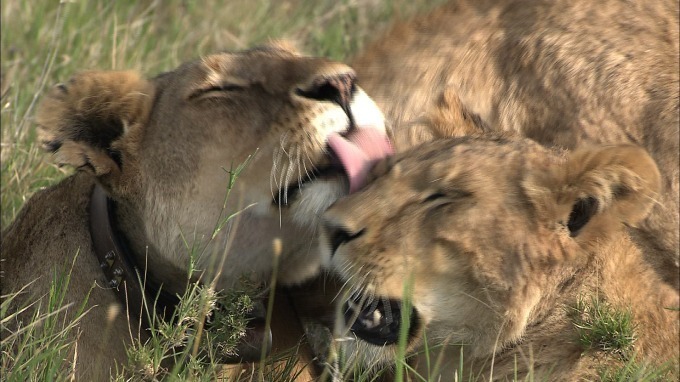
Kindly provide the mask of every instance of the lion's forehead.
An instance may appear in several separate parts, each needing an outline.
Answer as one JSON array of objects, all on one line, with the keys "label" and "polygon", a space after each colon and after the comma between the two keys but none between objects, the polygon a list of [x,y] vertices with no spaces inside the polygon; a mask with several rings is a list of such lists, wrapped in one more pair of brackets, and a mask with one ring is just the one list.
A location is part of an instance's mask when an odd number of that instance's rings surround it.
[{"label": "lion's forehead", "polygon": [[[448,188],[455,190],[462,187],[459,191],[473,192],[480,189],[499,189],[505,184],[519,184],[523,175],[542,170],[564,162],[564,158],[561,153],[546,149],[526,139],[507,141],[489,141],[464,138],[462,139],[448,139],[415,148],[408,152],[401,153],[397,159],[380,171],[393,173],[392,177],[385,177],[383,182],[408,184],[416,192],[427,192],[434,189]],[[374,177],[379,178],[384,174],[376,173]]]},{"label": "lion's forehead", "polygon": [[288,58],[301,56],[296,48],[289,41],[274,41],[267,44],[254,47],[250,49],[238,51],[224,51],[210,54],[202,57],[200,62],[207,67],[214,69],[219,69],[225,63],[234,62],[234,60],[255,58],[258,59],[263,59],[275,57],[284,57]]}]

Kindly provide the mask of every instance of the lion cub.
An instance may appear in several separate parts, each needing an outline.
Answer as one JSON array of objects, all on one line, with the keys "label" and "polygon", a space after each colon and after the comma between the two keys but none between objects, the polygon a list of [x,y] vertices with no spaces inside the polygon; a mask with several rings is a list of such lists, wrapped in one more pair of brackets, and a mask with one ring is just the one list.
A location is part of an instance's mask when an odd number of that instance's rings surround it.
[{"label": "lion cub", "polygon": [[357,71],[360,84],[384,112],[387,120],[394,125],[395,147],[400,150],[432,138],[487,133],[492,130],[530,138],[546,146],[556,146],[572,150],[590,144],[634,144],[644,147],[656,162],[662,174],[662,189],[650,215],[630,232],[643,250],[645,257],[668,282],[680,291],[680,241],[679,237],[680,141],[679,14],[677,0],[640,1],[610,0],[595,1],[585,0],[453,0],[431,13],[397,25],[367,48],[352,64]]},{"label": "lion cub", "polygon": [[[337,202],[325,214],[321,248],[329,264],[345,283],[348,296],[343,311],[352,340],[342,342],[345,351],[366,368],[394,363],[401,336],[408,354],[415,354],[416,372],[422,376],[440,376],[442,380],[505,380],[530,376],[539,380],[589,380],[633,365],[639,368],[627,375],[636,380],[650,367],[678,377],[679,295],[658,277],[629,237],[626,227],[635,227],[646,218],[655,203],[662,179],[655,163],[643,149],[629,145],[593,147],[572,152],[551,151],[527,139],[466,137],[435,141],[383,161],[374,170],[375,179],[366,189]],[[619,315],[616,328],[600,334],[583,322],[597,322],[596,308]],[[631,324],[617,324],[628,316]]]}]

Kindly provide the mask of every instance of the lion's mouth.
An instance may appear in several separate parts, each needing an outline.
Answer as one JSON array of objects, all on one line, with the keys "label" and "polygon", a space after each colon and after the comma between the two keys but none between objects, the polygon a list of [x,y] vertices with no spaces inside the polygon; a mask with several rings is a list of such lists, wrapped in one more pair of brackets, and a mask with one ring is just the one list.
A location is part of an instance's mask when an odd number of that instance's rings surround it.
[{"label": "lion's mouth", "polygon": [[301,181],[281,188],[274,197],[273,203],[278,205],[287,204],[294,200],[306,184],[320,180],[327,180],[332,178],[343,177],[347,180],[348,192],[352,193],[360,189],[366,182],[368,172],[377,161],[393,154],[393,147],[385,132],[375,128],[354,128],[345,134],[333,133],[328,136],[326,164],[318,167],[309,172]]},{"label": "lion's mouth", "polygon": [[307,175],[301,181],[282,188],[274,195],[273,204],[281,206],[289,204],[296,199],[305,186],[305,185],[322,180],[338,179],[346,176],[342,166],[333,153],[328,154],[328,164],[315,168],[307,173]]},{"label": "lion's mouth", "polygon": [[[419,321],[418,314],[414,308],[410,307],[405,311],[403,301],[385,298],[376,298],[370,301],[364,298],[355,296],[347,301],[343,308],[346,323],[351,324],[350,331],[360,339],[374,345],[381,346],[390,345],[398,342],[403,330],[407,330],[405,339],[408,340],[415,335]],[[404,320],[408,326],[404,327]]]}]

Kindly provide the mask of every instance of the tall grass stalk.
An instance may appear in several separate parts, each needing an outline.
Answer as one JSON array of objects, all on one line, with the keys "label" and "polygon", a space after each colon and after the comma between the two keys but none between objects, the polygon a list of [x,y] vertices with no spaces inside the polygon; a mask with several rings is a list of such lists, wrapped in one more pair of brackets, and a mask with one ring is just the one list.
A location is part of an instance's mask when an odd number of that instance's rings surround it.
[{"label": "tall grass stalk", "polygon": [[401,319],[396,359],[395,380],[397,382],[403,381],[404,377],[404,370],[406,367],[406,345],[408,341],[408,337],[411,319],[411,311],[412,305],[411,301],[413,296],[413,287],[414,277],[412,273],[404,282],[402,294]]}]

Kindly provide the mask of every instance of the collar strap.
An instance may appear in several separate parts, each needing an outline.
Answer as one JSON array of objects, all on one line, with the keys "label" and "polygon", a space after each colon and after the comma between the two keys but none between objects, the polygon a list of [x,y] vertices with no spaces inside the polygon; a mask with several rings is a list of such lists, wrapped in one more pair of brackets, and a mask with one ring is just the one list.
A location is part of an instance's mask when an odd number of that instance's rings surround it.
[{"label": "collar strap", "polygon": [[[179,301],[178,297],[164,291],[153,283],[145,273],[140,270],[127,248],[126,244],[115,228],[115,224],[113,211],[115,204],[107,195],[102,186],[96,184],[92,193],[89,207],[90,217],[90,230],[95,253],[101,268],[106,278],[107,285],[118,297],[123,306],[135,317],[140,319],[144,330],[148,330],[152,319],[149,315],[155,315],[167,318],[171,317]],[[271,351],[271,331],[266,331],[264,327],[264,313],[253,311],[250,316],[250,322],[244,338],[237,344],[236,351],[237,355],[222,357],[221,361],[227,363],[250,362],[259,361],[261,354],[261,346],[267,346],[266,355]]]},{"label": "collar strap", "polygon": [[[94,248],[100,267],[106,278],[107,287],[111,288],[116,294],[123,305],[134,316],[141,319],[145,329],[149,328],[150,319],[148,315],[154,313],[170,317],[179,301],[177,297],[155,286],[138,267],[134,258],[130,256],[124,243],[120,240],[116,230],[111,211],[115,206],[113,201],[107,197],[107,193],[100,184],[96,184],[92,193],[90,204],[90,230]],[[146,298],[146,307],[143,305]]]}]

